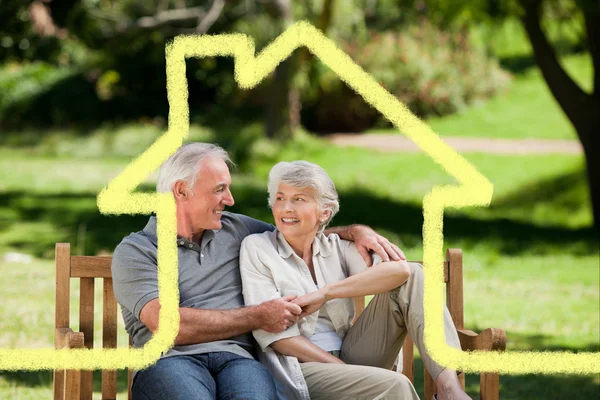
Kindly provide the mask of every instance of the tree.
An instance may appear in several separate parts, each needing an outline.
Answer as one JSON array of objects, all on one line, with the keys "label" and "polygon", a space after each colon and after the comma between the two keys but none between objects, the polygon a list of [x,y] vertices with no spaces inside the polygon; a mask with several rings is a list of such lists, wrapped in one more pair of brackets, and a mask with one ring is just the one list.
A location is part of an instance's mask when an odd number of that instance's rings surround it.
[{"label": "tree", "polygon": [[[306,65],[316,61],[309,51],[305,48],[299,48],[289,58],[281,62],[275,70],[273,78],[270,83],[269,93],[270,97],[267,106],[266,129],[267,137],[285,140],[292,138],[294,132],[300,125],[300,119],[301,103],[299,89],[295,87],[293,82],[295,74],[305,69]],[[273,0],[271,14],[276,23],[279,23],[281,32],[288,28],[294,21],[294,14],[291,0]],[[318,15],[310,14],[310,7],[304,11],[309,11],[307,19],[316,20],[316,27],[326,34],[331,23],[335,0],[325,0]]]},{"label": "tree", "polygon": [[576,0],[576,4],[583,13],[587,43],[592,60],[594,73],[592,93],[587,93],[570,77],[559,63],[555,52],[541,26],[541,21],[543,6],[543,0],[521,0],[523,11],[521,20],[533,48],[535,59],[552,94],[572,124],[583,147],[587,166],[587,173],[595,227],[600,232],[600,3],[583,0]]},{"label": "tree", "polygon": [[[82,36],[90,47],[100,47],[113,58],[120,58],[113,64],[118,64],[122,70],[132,62],[121,62],[123,58],[148,60],[148,57],[131,57],[131,47],[145,48],[139,45],[140,41],[146,41],[148,50],[156,54],[158,39],[152,43],[142,37],[152,37],[152,34],[159,34],[163,42],[179,34],[197,34],[226,32],[235,30],[237,22],[264,14],[271,15],[271,24],[275,29],[276,35],[280,34],[294,22],[295,13],[294,4],[291,0],[267,0],[247,1],[242,4],[224,0],[152,0],[142,4],[136,1],[129,0],[105,5],[86,5],[75,0],[70,13],[70,21],[78,20],[77,34]],[[293,54],[290,58],[280,63],[268,81],[265,105],[265,128],[268,137],[284,140],[290,139],[300,122],[300,103],[298,90],[293,86],[293,80],[298,64],[298,54]],[[134,74],[129,78],[130,83],[138,74]],[[158,63],[153,63],[153,67],[159,67]],[[74,12],[78,7],[82,12]]]},{"label": "tree", "polygon": [[[266,109],[266,133],[267,137],[282,140],[288,140],[292,137],[294,129],[297,128],[298,119],[295,116],[300,112],[297,110],[299,102],[297,90],[294,90],[292,81],[294,75],[296,54],[292,54],[288,59],[282,61],[276,68],[273,76],[269,84],[269,90]],[[274,23],[278,24],[280,33],[284,31],[294,22],[294,18],[291,0],[273,0],[270,12]]]},{"label": "tree", "polygon": [[[479,21],[491,18],[503,18],[509,15],[518,15],[533,49],[535,60],[552,94],[575,129],[584,151],[595,228],[600,232],[600,3],[596,0],[480,0],[472,2],[465,2],[461,0],[400,0],[412,4],[422,3],[426,5],[428,16],[442,26],[454,23],[464,24],[469,21]],[[583,40],[592,58],[593,70],[593,88],[591,93],[587,93],[569,76],[559,62],[556,51],[542,27],[542,20],[549,15],[565,18],[581,17],[584,23]]]},{"label": "tree", "polygon": [[[246,26],[246,32],[254,38],[258,46],[271,40],[293,23],[295,11],[291,0],[254,0],[241,3],[223,0],[150,0],[142,3],[132,0],[113,2],[89,2],[78,0],[53,1],[49,0],[34,0],[29,7],[13,1],[10,9],[0,9],[0,15],[14,14],[18,11],[31,18],[16,21],[12,34],[22,37],[26,34],[34,38],[51,37],[56,42],[67,37],[100,54],[95,65],[87,65],[82,69],[92,70],[95,82],[107,72],[113,77],[110,93],[104,98],[125,103],[131,111],[124,118],[132,116],[138,111],[143,115],[166,114],[164,59],[164,43],[179,34],[197,34],[239,31],[240,26]],[[281,63],[266,84],[268,93],[260,100],[265,109],[265,125],[268,136],[280,139],[288,139],[299,122],[299,96],[292,84],[296,64],[291,58]],[[210,79],[197,79],[196,69],[201,69],[202,60],[188,60],[188,87],[191,93],[202,94],[191,99],[199,110],[198,102],[204,100],[206,104],[214,103],[215,97],[228,104],[234,103],[237,96],[229,60],[217,60],[210,71],[204,71],[198,75],[212,74]],[[26,60],[20,49],[11,49],[14,59]],[[37,48],[29,50],[29,60],[39,59]],[[147,98],[156,98],[155,102],[148,102]],[[255,27],[260,24],[269,25],[265,27]],[[272,19],[264,24],[270,14]],[[0,46],[0,56],[5,51]]]}]

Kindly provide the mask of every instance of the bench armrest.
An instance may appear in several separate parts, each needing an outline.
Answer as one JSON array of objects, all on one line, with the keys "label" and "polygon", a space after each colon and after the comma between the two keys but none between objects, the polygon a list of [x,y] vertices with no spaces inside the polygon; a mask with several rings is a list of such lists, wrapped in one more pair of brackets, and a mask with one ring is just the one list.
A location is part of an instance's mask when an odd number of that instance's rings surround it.
[{"label": "bench armrest", "polygon": [[84,334],[81,332],[74,332],[69,328],[55,328],[55,348],[59,349],[62,348],[74,349],[77,348],[84,348]]},{"label": "bench armrest", "polygon": [[504,351],[506,348],[506,334],[504,330],[496,328],[489,328],[478,334],[472,331],[463,329],[457,330],[462,349],[465,350],[477,350],[500,351]]},{"label": "bench armrest", "polygon": [[[54,399],[67,400],[76,400],[80,399],[81,391],[81,371],[77,370],[54,370]],[[69,328],[55,328],[55,348],[60,349],[69,349],[84,348],[84,334],[81,332],[74,332]]]}]

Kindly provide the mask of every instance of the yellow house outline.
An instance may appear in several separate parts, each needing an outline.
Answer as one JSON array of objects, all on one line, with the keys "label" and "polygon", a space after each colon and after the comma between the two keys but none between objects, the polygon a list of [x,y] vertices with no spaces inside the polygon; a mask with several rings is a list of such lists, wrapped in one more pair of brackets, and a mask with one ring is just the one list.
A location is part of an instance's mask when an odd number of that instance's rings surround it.
[{"label": "yellow house outline", "polygon": [[255,57],[254,40],[242,34],[229,34],[210,36],[178,36],[166,48],[167,93],[170,107],[167,132],[131,163],[98,194],[98,207],[102,213],[123,214],[148,214],[154,211],[158,218],[158,271],[159,299],[162,306],[159,318],[159,330],[142,349],[0,349],[0,370],[86,369],[104,369],[143,368],[153,363],[174,344],[179,324],[178,266],[177,261],[175,203],[171,194],[149,193],[134,193],[135,188],[141,183],[181,146],[189,131],[188,89],[185,73],[185,59],[191,57],[233,56],[235,79],[241,88],[251,88],[257,85],[297,48],[304,45],[325,64],[459,182],[458,186],[435,186],[423,199],[424,220],[423,233],[425,273],[425,343],[432,357],[442,365],[467,372],[497,372],[505,374],[542,373],[588,374],[600,372],[600,353],[540,352],[466,352],[447,347],[443,326],[443,212],[447,207],[489,206],[493,191],[492,183],[420,120],[317,29],[307,22],[298,22],[290,27]]}]

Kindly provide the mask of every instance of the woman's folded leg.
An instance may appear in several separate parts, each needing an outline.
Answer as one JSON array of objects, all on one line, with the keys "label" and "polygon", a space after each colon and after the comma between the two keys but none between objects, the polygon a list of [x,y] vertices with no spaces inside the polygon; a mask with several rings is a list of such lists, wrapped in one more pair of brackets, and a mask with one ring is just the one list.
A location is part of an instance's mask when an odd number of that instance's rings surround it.
[{"label": "woman's folded leg", "polygon": [[[374,297],[345,337],[341,351],[341,359],[348,363],[391,368],[408,332],[417,347],[430,374],[435,380],[444,369],[429,356],[424,345],[423,336],[424,322],[423,299],[423,284],[424,279],[422,265],[411,263],[411,275],[408,281],[398,289],[385,293],[379,294]],[[452,347],[460,349],[460,343],[450,315],[448,311],[444,306],[444,324],[447,344]]]}]

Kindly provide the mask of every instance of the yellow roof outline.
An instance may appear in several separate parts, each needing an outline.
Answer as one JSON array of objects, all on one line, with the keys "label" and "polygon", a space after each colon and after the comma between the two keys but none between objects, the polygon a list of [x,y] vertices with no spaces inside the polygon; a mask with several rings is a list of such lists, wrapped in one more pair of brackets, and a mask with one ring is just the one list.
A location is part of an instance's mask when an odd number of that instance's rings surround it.
[{"label": "yellow roof outline", "polygon": [[167,91],[170,108],[168,131],[131,163],[98,194],[98,207],[102,213],[121,214],[148,214],[154,211],[158,217],[158,271],[159,299],[162,306],[159,318],[159,329],[150,341],[141,349],[96,349],[66,350],[44,349],[0,349],[0,370],[85,369],[103,369],[142,368],[153,363],[173,345],[179,323],[178,302],[178,281],[175,206],[173,198],[170,194],[132,192],[141,183],[181,146],[189,131],[188,87],[185,72],[185,58],[198,57],[233,56],[235,61],[235,79],[241,88],[252,88],[260,82],[297,48],[305,46],[324,63],[459,182],[458,186],[436,186],[423,198],[424,220],[423,228],[424,264],[432,267],[425,268],[425,343],[432,357],[442,365],[467,372],[491,371],[509,374],[542,373],[588,374],[600,372],[600,353],[540,352],[464,352],[446,346],[443,325],[443,212],[446,207],[489,206],[494,188],[489,180],[415,116],[399,101],[382,87],[347,55],[310,23],[302,21],[291,26],[256,56],[253,39],[241,34],[232,34],[176,37],[166,48]]}]

